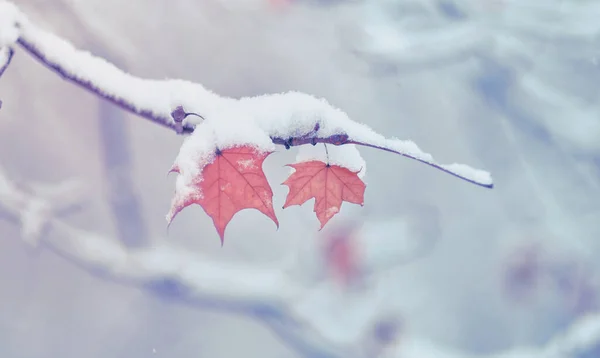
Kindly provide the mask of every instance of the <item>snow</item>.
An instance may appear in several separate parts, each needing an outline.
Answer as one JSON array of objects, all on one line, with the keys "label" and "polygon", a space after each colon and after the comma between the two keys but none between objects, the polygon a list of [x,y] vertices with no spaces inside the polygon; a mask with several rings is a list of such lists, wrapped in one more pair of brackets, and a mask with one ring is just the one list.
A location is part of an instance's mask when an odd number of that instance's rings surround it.
[{"label": "snow", "polygon": [[0,48],[14,44],[19,36],[19,31],[16,25],[23,16],[16,6],[13,4],[8,2],[0,1]]},{"label": "snow", "polygon": [[[273,286],[263,285],[259,284],[264,280],[270,276],[266,275],[253,276],[249,277],[244,275],[252,270],[247,270],[248,266],[253,266],[254,264],[233,268],[225,267],[228,269],[223,271],[223,262],[215,262],[199,255],[189,255],[191,252],[186,252],[174,250],[170,247],[156,246],[154,251],[142,254],[134,252],[128,252],[121,248],[115,243],[114,238],[103,236],[94,236],[88,231],[70,231],[59,225],[56,231],[59,235],[51,241],[51,247],[58,247],[57,251],[60,253],[65,252],[71,252],[76,259],[72,261],[87,263],[91,262],[102,268],[108,268],[107,270],[113,273],[115,277],[131,277],[133,269],[133,257],[136,257],[135,261],[140,261],[143,269],[139,276],[150,281],[154,279],[158,280],[164,277],[177,282],[187,282],[199,295],[204,292],[231,297],[248,293],[243,291],[237,292],[233,291],[236,287],[237,281],[227,279],[227,283],[221,286],[213,279],[217,277],[226,279],[230,276],[244,276],[246,279],[245,283],[250,291],[253,280],[259,281],[256,288],[264,291],[266,287],[270,290]],[[546,226],[546,219],[541,215],[536,212],[535,215],[527,216],[517,213],[520,209],[517,204],[522,204],[526,201],[536,201],[535,196],[531,197],[527,195],[531,188],[526,177],[522,174],[522,170],[516,165],[519,170],[511,172],[510,170],[500,169],[501,165],[509,165],[508,162],[519,162],[518,152],[523,153],[527,161],[531,162],[532,165],[542,165],[548,161],[536,160],[526,156],[532,152],[528,149],[521,151],[501,145],[505,141],[494,142],[490,152],[506,154],[506,158],[501,159],[494,163],[498,171],[503,170],[502,174],[504,178],[510,178],[514,183],[514,187],[523,188],[519,191],[512,190],[507,184],[503,184],[502,198],[508,198],[509,205],[502,207],[501,204],[486,205],[486,208],[493,207],[501,210],[493,211],[484,215],[480,214],[481,210],[477,211],[477,217],[469,221],[460,222],[456,226],[461,226],[461,231],[457,236],[460,240],[456,242],[450,242],[446,247],[451,246],[455,248],[450,255],[446,255],[449,251],[444,251],[442,246],[442,250],[435,254],[432,260],[427,264],[427,268],[437,269],[435,265],[439,265],[441,256],[448,258],[459,252],[464,252],[465,242],[471,242],[474,235],[482,235],[477,237],[477,242],[485,242],[484,247],[490,249],[487,251],[496,251],[493,246],[495,236],[499,228],[503,229],[503,226],[510,226],[518,231],[522,229],[524,225],[518,221],[535,221],[542,226]],[[569,131],[576,131],[578,125],[574,125],[569,121],[563,120],[567,118],[577,121],[587,118],[579,114],[585,111],[591,114],[597,113],[597,109],[590,107],[586,108],[579,102],[565,101],[566,97],[562,88],[548,96],[543,90],[548,90],[551,83],[538,83],[528,82],[532,77],[522,76],[518,74],[514,77],[518,77],[527,92],[536,93],[537,97],[536,102],[528,103],[534,96],[525,96],[520,100],[528,104],[527,109],[535,112],[541,108],[545,108],[543,115],[538,116],[540,120],[547,121],[546,128],[556,128],[556,133],[558,134]],[[449,357],[459,357],[463,358],[473,356],[466,353],[462,350],[467,348],[472,340],[476,340],[476,346],[478,343],[477,338],[469,337],[473,330],[468,328],[469,322],[477,312],[462,313],[453,311],[451,304],[443,307],[447,310],[452,311],[450,315],[457,314],[459,323],[465,323],[466,328],[455,336],[451,333],[444,335],[436,335],[435,330],[425,328],[420,330],[417,327],[417,335],[432,338],[432,343],[420,342],[417,340],[412,341],[407,336],[414,332],[410,332],[401,339],[402,346],[406,348],[406,353],[412,347],[412,354],[401,354],[389,355],[393,357],[434,357],[438,358]],[[327,307],[332,307],[339,312],[344,305],[344,300],[337,306],[334,298],[331,302],[326,300],[326,293],[321,307],[318,302],[313,305],[314,310],[298,311],[298,315],[293,317],[305,317],[309,320],[306,331],[311,331],[320,332],[320,330],[332,331],[324,336],[335,338],[337,342],[343,342],[346,337],[353,338],[357,336],[352,334],[353,326],[355,323],[364,328],[369,326],[361,325],[362,320],[358,319],[353,319],[351,310],[343,312],[349,316],[342,316],[344,325],[337,328],[345,331],[337,333],[332,330],[337,329],[335,324],[338,316],[332,313],[328,315]],[[398,226],[384,226],[383,223],[376,223],[372,226],[380,226],[378,233],[372,228],[365,229],[366,232],[372,232],[371,236],[387,234],[387,237],[368,237],[366,241],[368,245],[368,249],[387,251],[389,261],[396,263],[404,250],[402,246],[411,246],[409,245],[397,245],[407,242],[407,237],[403,230],[402,221],[394,217],[389,220],[393,222]],[[450,233],[446,232],[443,237],[446,239],[453,238],[456,233],[451,231],[452,226],[451,222],[455,217],[450,216],[454,213],[468,212],[467,207],[475,201],[480,199],[473,199],[469,196],[459,195],[447,197],[446,194],[442,195],[438,193],[434,193],[433,198],[425,199],[421,195],[418,200],[429,200],[442,208],[450,208],[443,211],[447,216],[447,222],[442,223],[445,230],[450,230]],[[576,239],[580,234],[592,229],[596,226],[597,220],[589,220],[578,230],[574,230],[575,224],[583,223],[583,221],[574,221],[573,227],[569,222],[569,217],[577,215],[570,212],[579,210],[577,203],[569,205],[564,205],[559,201],[560,197],[557,200],[559,205],[564,207],[567,215],[552,217],[547,220],[556,220],[556,225],[565,226],[565,239],[572,241]],[[446,143],[455,142],[463,142],[467,146],[474,146],[466,150],[473,151],[475,156],[482,155],[479,159],[486,162],[494,157],[480,148],[486,145],[473,145],[472,141],[480,141],[484,143],[488,140],[487,136],[483,135],[481,140],[478,135],[474,136],[470,133],[460,134],[443,139]],[[567,160],[562,161],[556,154],[559,151],[544,151],[545,158],[555,158],[555,162],[551,162],[558,171],[562,172],[560,177],[567,177],[567,172],[574,172],[574,166]],[[323,144],[318,144],[315,148],[310,145],[305,145],[293,150],[298,150],[298,160],[304,160],[303,158],[317,157],[324,158]],[[537,350],[530,349],[528,350],[520,350],[518,354],[511,350],[510,353],[499,355],[485,355],[485,357],[549,357],[542,354]],[[435,311],[435,307],[444,305],[448,302],[456,301],[456,297],[449,297],[428,308],[435,312],[430,315],[436,315],[436,323],[443,327],[447,327],[448,323],[448,315],[442,314],[438,316]],[[565,197],[573,196],[573,189],[565,187],[565,190],[555,190],[543,180],[541,183],[542,191],[547,190],[550,199],[555,195],[562,195]],[[337,149],[345,153],[340,155],[347,156],[355,155],[349,151],[358,154],[357,146],[353,144],[341,146],[328,146],[331,158],[335,157],[334,153]],[[527,46],[519,45],[517,40],[523,36],[519,36],[512,41],[505,41],[505,50],[518,51],[524,50],[536,52],[535,50],[529,50]],[[424,286],[429,283],[434,286],[439,284],[440,279],[425,280],[422,274],[417,273],[413,277],[415,283],[414,287]],[[417,132],[426,133],[428,128],[438,128],[430,125],[436,122],[430,118],[426,118],[427,124],[410,128],[411,132]],[[594,130],[588,130],[587,133],[569,133],[568,137],[574,140],[582,136],[592,139]],[[416,155],[420,152],[410,148],[409,140],[396,147],[392,143],[391,148],[403,149],[407,152],[411,152]],[[198,154],[206,154],[206,158],[201,157],[200,162],[209,161],[212,154],[209,148],[213,148],[213,143],[210,141],[208,149],[199,150]],[[529,337],[518,332],[514,333],[512,329],[508,329],[513,333],[510,337],[514,338],[516,335],[519,344],[531,341]],[[428,41],[431,40],[430,46],[425,49],[436,49],[439,42],[433,41],[437,38],[432,32]],[[382,260],[377,260],[374,258],[386,258],[383,252],[378,252],[373,254],[372,262],[383,264]],[[450,344],[460,345],[460,351],[449,348],[440,343],[440,336],[445,339],[441,340]],[[587,330],[589,336],[589,340],[583,338],[582,342],[588,342],[592,347],[594,340],[594,330]],[[533,16],[528,16],[519,21],[524,24],[518,26],[528,25],[525,20],[533,23],[539,20]],[[527,143],[529,148],[535,145],[535,139],[533,135],[524,135],[525,141],[534,143]],[[309,124],[314,123],[318,123],[318,119],[313,122],[309,120],[300,132],[311,131],[314,129]],[[417,325],[423,321],[427,321],[427,314],[415,314]],[[483,115],[479,118],[489,126],[496,119]],[[563,28],[564,31],[570,31],[576,27],[557,23],[556,29]],[[404,301],[408,298],[400,296],[392,296],[387,298],[388,301]],[[440,47],[440,54],[444,51],[452,52],[455,47],[446,45]],[[406,49],[407,58],[414,58],[423,53],[411,53],[411,48]],[[514,328],[518,331],[523,322],[519,321],[514,323],[514,327],[512,322],[508,322],[510,328]],[[506,323],[507,317],[510,317],[510,313],[505,315],[504,320],[498,319],[494,319],[492,324],[498,322],[502,328],[502,323]],[[460,165],[449,164],[449,169],[459,172],[461,171]],[[412,207],[414,203],[397,203],[395,207]],[[270,107],[269,99],[265,98],[265,115],[267,115]],[[503,341],[503,332],[498,331],[499,337],[494,337],[494,342]],[[410,189],[405,189],[397,192],[402,194],[394,198],[403,198]],[[539,168],[534,168],[541,179],[545,177],[552,180],[543,174]],[[311,317],[322,322],[316,325],[311,325],[310,321]],[[439,297],[439,293],[445,291],[443,286],[435,291],[435,297]],[[265,293],[264,297],[256,293],[255,297],[262,299],[266,299],[271,296]],[[598,191],[587,190],[583,184],[584,190],[591,196]],[[381,163],[370,162],[370,171],[376,165],[381,166]],[[359,159],[348,159],[346,164],[351,165]],[[371,202],[376,206],[368,206],[374,208],[381,204],[384,208],[385,201],[379,203]],[[380,244],[387,238],[389,248]],[[292,282],[299,279],[292,275],[288,281]],[[415,96],[418,98],[430,95],[425,90],[423,95]],[[512,202],[511,199],[519,196],[523,198],[520,202],[515,199]],[[444,118],[444,121],[456,121],[456,118]],[[406,270],[410,270],[410,267],[400,269],[398,275]],[[292,220],[297,221],[296,226],[302,226],[302,220]],[[559,348],[564,341],[559,340],[557,346],[557,352]],[[511,66],[511,61],[504,61],[501,63]],[[18,192],[15,188],[11,188],[8,192],[10,196],[12,191]],[[113,271],[109,270],[122,264],[120,270],[114,269]],[[217,118],[209,115],[207,124],[214,125],[210,124],[211,118]],[[465,295],[474,293],[465,288]],[[447,30],[436,28],[436,32],[444,32]],[[588,147],[593,145],[591,139],[584,142],[589,142]],[[473,227],[482,227],[481,231],[474,230]],[[465,41],[469,40],[471,35],[465,35]],[[426,52],[427,56],[433,56],[437,54]],[[578,186],[573,179],[570,183],[574,186]],[[590,20],[581,24],[594,24]],[[68,223],[72,224],[76,221],[70,218]],[[88,249],[82,249],[82,246],[89,244]],[[431,218],[429,214],[421,215],[426,218]],[[470,100],[469,105],[473,104],[477,100]],[[221,116],[220,109],[214,113]],[[194,240],[198,239],[196,232],[193,236]],[[370,106],[373,107],[382,103],[378,102]],[[386,154],[381,154],[383,163]],[[444,144],[439,144],[438,150],[444,151],[440,148]],[[148,51],[148,47],[144,48],[139,46],[144,49],[139,51]],[[588,11],[588,18],[594,12]],[[580,111],[573,111],[573,105]],[[313,330],[311,326],[316,326],[320,328]],[[568,53],[564,47],[558,48]],[[475,127],[474,132],[478,132],[479,127]],[[465,128],[460,127],[459,131],[465,131]],[[481,286],[478,284],[475,288],[479,290]],[[472,256],[469,250],[466,256]],[[504,59],[511,56],[504,54]],[[475,270],[479,270],[481,266],[477,266]],[[352,308],[354,306],[350,303],[348,307]],[[362,311],[358,310],[358,315],[361,315]],[[490,327],[487,325],[482,325],[479,327]],[[575,56],[574,53],[578,51],[573,51],[571,56]],[[389,196],[382,195],[386,200]],[[7,202],[2,198],[3,205]],[[252,121],[258,121],[253,116]],[[196,265],[196,263],[201,263],[206,265]],[[572,356],[566,354],[560,357]],[[391,106],[389,106],[384,109],[389,110]],[[325,311],[324,315],[314,313],[321,313]],[[582,330],[582,337],[586,337]],[[563,102],[554,102],[556,99]],[[488,258],[483,256],[482,261]],[[460,2],[461,7],[465,2]],[[386,119],[381,119],[385,124]],[[565,178],[564,183],[569,183]],[[408,291],[405,296],[410,296]],[[530,319],[527,324],[532,324]],[[410,41],[410,43],[416,43],[416,41]],[[349,83],[359,82],[355,80]],[[282,94],[284,98],[288,94]],[[477,197],[477,191],[473,196]],[[57,228],[53,225],[53,231]],[[168,254],[166,250],[172,250]],[[492,305],[491,310],[496,309]],[[556,354],[550,357],[556,358]],[[239,300],[245,299],[240,296]],[[430,160],[434,160],[431,158],[424,158]],[[192,146],[187,149],[194,149]],[[591,208],[596,209],[597,205]],[[479,358],[484,356],[476,355]],[[411,36],[410,39],[417,38]],[[135,59],[132,55],[130,59]],[[467,82],[463,78],[462,82]],[[533,84],[528,87],[528,83]],[[456,99],[453,95],[451,99]],[[196,145],[201,145],[201,143],[196,143]],[[396,239],[396,235],[401,236]],[[230,284],[230,288],[225,286]],[[121,295],[118,300],[122,300]],[[414,327],[409,327],[409,329],[414,329]],[[500,240],[505,239],[501,236]],[[330,317],[331,321],[326,320]],[[576,98],[578,96],[571,94]],[[595,176],[590,179],[596,179]],[[262,236],[260,240],[265,239]],[[457,282],[466,282],[465,280]],[[421,39],[426,38],[424,35]],[[444,88],[439,91],[443,92]],[[459,115],[463,115],[462,111]],[[191,119],[196,117],[188,117]],[[311,155],[310,151],[314,151]],[[343,157],[340,161],[344,161]],[[61,240],[65,240],[63,244]],[[115,30],[115,33],[120,33]],[[256,62],[256,59],[251,59]],[[455,280],[450,280],[454,283]],[[490,321],[485,322],[490,324]],[[242,61],[249,61],[245,59]],[[387,134],[390,132],[383,132]],[[504,161],[508,163],[501,163]],[[408,229],[405,230],[410,233]],[[409,339],[404,340],[405,337]],[[249,114],[244,112],[245,115]],[[537,26],[537,24],[531,26]],[[544,324],[538,326],[544,326]]]},{"label": "snow", "polygon": [[[485,171],[477,170],[463,164],[438,165],[431,155],[422,151],[414,142],[386,138],[365,125],[351,120],[345,112],[331,105],[325,100],[307,94],[296,92],[242,98],[238,100],[224,98],[219,101],[228,105],[212,106],[214,112],[195,128],[194,132],[185,140],[175,160],[174,167],[179,168],[174,199],[171,211],[166,216],[170,223],[175,213],[173,208],[182,207],[185,200],[202,195],[196,185],[202,178],[202,169],[214,160],[216,149],[223,150],[234,146],[252,145],[260,152],[271,152],[275,150],[272,138],[325,138],[342,134],[355,143],[362,143],[371,147],[395,152],[445,170],[459,176],[484,185],[492,185],[491,175]],[[366,172],[366,164],[354,144],[339,145],[321,144],[314,146],[307,144],[299,149],[297,161],[319,160],[344,167],[359,173],[359,177],[363,178]]]},{"label": "snow", "polygon": [[[179,105],[183,106],[188,112],[192,112],[207,116],[211,114],[213,110],[227,104],[227,100],[207,90],[201,85],[182,80],[161,80],[141,79],[123,71],[107,61],[88,52],[76,49],[70,42],[38,28],[29,22],[25,16],[21,14],[20,19],[21,28],[19,36],[43,55],[48,62],[59,64],[69,76],[81,82],[91,84],[99,92],[117,100],[121,100],[130,105],[137,113],[146,112],[171,123],[170,113]],[[15,37],[14,30],[8,34]]]},{"label": "snow", "polygon": [[0,75],[2,74],[3,70],[3,68],[7,63],[9,59],[10,54],[8,46],[3,48],[0,48]]},{"label": "snow", "polygon": [[73,179],[55,184],[42,184],[36,183],[30,184],[32,189],[33,195],[29,195],[21,191],[19,187],[12,182],[0,171],[0,203],[2,203],[1,209],[7,209],[12,212],[19,222],[21,226],[21,233],[25,242],[34,247],[38,245],[43,230],[46,226],[54,217],[56,213],[68,207],[80,204],[85,196],[85,192],[82,184],[79,180]]},{"label": "snow", "polygon": [[[198,173],[198,162],[201,169],[210,159],[210,151],[218,148],[223,149],[236,145],[251,144],[261,151],[274,151],[273,138],[326,138],[337,135],[347,135],[349,141],[379,149],[395,152],[444,169],[466,179],[485,185],[492,185],[492,179],[489,173],[463,165],[454,164],[445,166],[437,164],[429,153],[422,151],[414,142],[385,137],[364,124],[353,121],[345,112],[331,105],[325,100],[307,94],[296,92],[283,93],[241,98],[240,100],[226,99],[228,106],[222,106],[203,122],[197,126],[195,131],[183,145],[175,163],[181,168],[186,167],[182,174],[190,177],[183,181],[190,182]],[[327,149],[322,145],[318,145],[313,148],[301,149],[298,156],[298,161],[317,160],[327,161],[328,150],[330,163],[342,166],[354,171],[361,171],[360,176],[364,177],[366,164],[355,147],[341,148],[334,145],[327,145]]]},{"label": "snow", "polygon": [[201,198],[203,194],[199,190],[197,185],[202,179],[201,170],[215,159],[217,149],[222,150],[236,146],[247,145],[253,145],[259,153],[264,152],[271,152],[275,150],[275,146],[269,136],[253,123],[253,118],[243,112],[237,111],[235,106],[224,107],[221,112],[207,118],[202,124],[197,126],[193,133],[185,139],[176,158],[173,166],[178,170],[174,200],[171,211],[167,215],[167,222],[171,221],[174,215],[173,208],[181,206],[182,202],[191,198]]},{"label": "snow", "polygon": [[[346,168],[354,172],[358,172],[358,176],[364,181],[364,177],[366,173],[366,163],[362,157],[361,157],[356,145],[351,144],[340,146],[327,145],[327,151],[324,150],[324,144],[319,144],[315,146],[307,145],[299,147],[295,162],[299,163],[316,160],[331,164],[332,165],[338,165]],[[293,173],[293,168],[290,169]]]},{"label": "snow", "polygon": [[[7,212],[19,218],[25,232],[38,227],[42,221],[49,224],[60,234],[43,238],[65,257],[95,272],[101,272],[127,282],[139,282],[141,286],[159,280],[171,279],[190,289],[190,298],[212,296],[227,300],[242,302],[246,304],[274,305],[298,294],[298,288],[294,282],[289,281],[278,267],[247,266],[242,264],[228,264],[175,247],[168,242],[151,246],[142,250],[129,251],[118,241],[113,238],[92,232],[75,228],[49,215],[50,208],[62,207],[63,196],[59,194],[66,188],[80,184],[76,181],[70,180],[55,185],[40,187],[31,194],[24,192],[11,181],[0,166],[0,201]],[[44,216],[35,216],[41,206],[46,207]]]},{"label": "snow", "polygon": [[41,234],[44,227],[50,218],[51,210],[49,203],[43,200],[32,200],[28,202],[26,207],[22,210],[21,215],[22,234],[24,241],[33,246],[37,246]]},{"label": "snow", "polygon": [[474,169],[466,165],[457,163],[452,163],[454,164],[442,165],[440,166],[449,171],[465,177],[471,178],[475,181],[481,183],[487,183],[491,184],[493,181],[491,176],[489,172],[481,170]]},{"label": "snow", "polygon": [[568,358],[576,356],[595,346],[600,336],[600,317],[597,313],[582,318],[573,324],[564,335],[558,335],[540,348],[528,347],[519,347],[496,353],[490,354],[470,354],[424,340],[413,337],[407,337],[402,340],[401,344],[397,350],[391,357],[447,358],[529,358],[533,357],[540,358]]},{"label": "snow", "polygon": [[293,306],[293,310],[300,316],[311,317],[311,328],[315,329],[329,341],[342,345],[351,342],[357,343],[363,338],[363,334],[371,328],[374,317],[382,308],[386,298],[382,290],[378,290],[355,295],[349,295],[335,287],[325,282],[308,290],[302,300]]},{"label": "snow", "polygon": [[566,350],[570,351],[579,352],[585,351],[588,348],[596,345],[600,336],[600,317],[596,314],[583,317],[583,318],[569,329],[564,336],[560,338],[548,345],[550,350],[554,352],[557,356]]},{"label": "snow", "polygon": [[[170,113],[180,105],[188,112],[192,112],[202,116],[205,120],[197,124],[195,132],[185,141],[175,162],[183,179],[178,179],[177,190],[183,190],[196,177],[203,166],[211,160],[215,148],[224,149],[233,145],[252,144],[260,151],[273,151],[272,138],[326,138],[338,135],[347,136],[352,143],[395,152],[440,168],[431,155],[424,152],[412,141],[402,141],[394,138],[388,139],[364,124],[351,120],[346,113],[330,104],[324,99],[300,92],[290,92],[235,99],[217,95],[201,85],[182,80],[152,80],[139,78],[125,72],[108,62],[85,51],[78,50],[70,43],[33,25],[9,3],[3,3],[0,13],[8,23],[14,23],[15,17],[21,25],[20,36],[34,51],[40,53],[48,63],[59,65],[67,76],[139,114],[146,114],[165,124],[174,124]],[[338,165],[354,170],[365,169],[364,161],[355,149],[337,150],[330,159]],[[462,164],[455,175],[485,186],[491,185],[491,176]],[[1,39],[13,41],[18,36],[13,25],[0,29]],[[445,166],[446,171],[454,172],[455,165]]]},{"label": "snow", "polygon": [[[223,99],[228,105],[221,106],[196,127],[194,131],[183,143],[174,164],[178,171],[175,193],[170,211],[166,216],[167,222],[171,222],[179,208],[183,207],[184,202],[203,195],[198,188],[197,183],[202,180],[202,169],[214,160],[216,151],[242,145],[252,145],[260,152],[271,152],[275,150],[272,138],[288,138],[293,137],[324,138],[340,134],[348,135],[349,140],[376,148],[395,152],[439,168],[471,181],[484,185],[492,185],[491,175],[487,172],[475,169],[463,164],[438,165],[431,155],[422,151],[414,142],[386,138],[365,125],[351,120],[346,113],[332,106],[324,100],[306,94],[295,92],[289,92],[284,94],[267,95],[243,98],[239,100]],[[347,144],[340,146],[320,144],[315,146],[307,144],[299,149],[297,162],[317,160],[344,167],[356,172],[362,180],[366,172],[366,164],[355,145]]]},{"label": "snow", "polygon": [[256,162],[254,159],[250,158],[250,159],[243,160],[243,159],[238,160],[237,163],[242,169],[247,170],[251,170],[256,169]]}]

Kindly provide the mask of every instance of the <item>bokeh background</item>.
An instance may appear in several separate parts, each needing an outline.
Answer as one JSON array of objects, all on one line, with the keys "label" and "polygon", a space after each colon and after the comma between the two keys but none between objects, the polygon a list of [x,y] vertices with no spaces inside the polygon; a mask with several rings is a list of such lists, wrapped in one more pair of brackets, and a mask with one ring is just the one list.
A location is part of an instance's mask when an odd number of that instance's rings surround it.
[{"label": "bokeh background", "polygon": [[[361,330],[360,343],[402,347],[404,337],[417,337],[468,354],[491,354],[524,345],[541,346],[578,319],[597,310],[599,301],[600,169],[600,5],[597,1],[537,0],[202,0],[149,1],[135,0],[19,0],[14,3],[37,25],[111,61],[130,73],[145,78],[180,78],[198,82],[218,93],[236,97],[297,90],[325,98],[357,120],[384,134],[413,140],[443,163],[460,162],[491,171],[497,186],[492,190],[479,188],[415,162],[383,152],[360,149],[367,163],[365,208],[348,205],[321,232],[310,203],[276,212],[282,225],[277,231],[269,219],[254,211],[241,211],[228,226],[223,248],[211,223],[200,207],[184,209],[167,232],[165,220],[176,178],[166,175],[184,138],[111,106],[47,70],[18,47],[11,65],[0,81],[0,166],[4,174],[25,190],[75,179],[86,185],[83,204],[64,214],[65,223],[114,238],[133,250],[166,242],[217,261],[277,267],[282,257],[299,256],[292,278],[334,287],[340,327],[333,318],[328,325],[343,332],[355,311],[354,304],[378,295],[372,326]],[[180,302],[174,297],[99,278],[46,247],[32,248],[23,242],[19,223],[0,219],[0,358],[76,357],[327,357],[301,351],[259,320],[232,310]],[[290,172],[282,166],[295,160],[295,152],[282,150],[265,161],[265,171],[274,188],[276,209],[282,206],[288,188],[279,185]],[[351,270],[326,246],[337,240],[359,252]],[[316,305],[314,316],[332,308]],[[579,357],[596,357],[588,350]]]}]

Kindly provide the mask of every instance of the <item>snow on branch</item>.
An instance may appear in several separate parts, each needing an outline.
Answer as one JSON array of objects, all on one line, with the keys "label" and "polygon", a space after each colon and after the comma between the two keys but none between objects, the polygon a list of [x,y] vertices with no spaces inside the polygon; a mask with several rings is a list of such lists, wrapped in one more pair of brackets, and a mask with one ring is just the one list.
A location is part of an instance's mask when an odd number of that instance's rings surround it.
[{"label": "snow on branch", "polygon": [[[189,120],[199,118],[217,138],[212,140],[215,146],[223,147],[234,142],[238,144],[253,144],[260,148],[270,150],[273,144],[287,147],[321,143],[336,145],[359,145],[395,153],[418,161],[474,184],[489,188],[494,187],[490,173],[461,164],[442,165],[436,162],[431,155],[422,151],[414,142],[387,138],[375,132],[367,126],[350,119],[347,114],[325,101],[304,93],[293,92],[236,99],[217,95],[201,85],[182,80],[156,80],[142,79],[126,73],[110,63],[87,52],[76,49],[72,44],[35,26],[9,2],[2,1],[0,7],[3,25],[0,29],[0,37],[9,45],[11,39],[43,64],[67,80],[80,86],[128,111],[180,133],[191,133],[200,122]],[[347,167],[357,166],[353,163],[340,163]],[[19,35],[14,39],[15,28]]]},{"label": "snow on branch", "polygon": [[[43,190],[38,189],[29,194],[18,187],[0,170],[0,207],[13,218],[18,219],[24,227],[31,221],[45,221],[51,223],[52,228],[61,235],[49,235],[46,239],[48,244],[65,256],[95,272],[102,272],[108,276],[126,281],[133,281],[150,283],[158,278],[177,281],[184,287],[193,287],[193,291],[200,292],[204,295],[214,295],[221,299],[234,298],[242,298],[246,301],[268,302],[274,306],[288,298],[286,295],[293,295],[297,290],[283,277],[278,269],[259,269],[248,267],[239,268],[230,264],[226,266],[209,258],[201,257],[164,245],[136,251],[129,251],[116,240],[82,230],[76,229],[53,217],[39,214],[50,210],[37,211],[38,215],[34,216],[30,207],[35,206],[53,207],[57,203],[62,202],[64,196],[60,194],[74,183],[61,184],[55,187],[56,194],[43,197],[35,194]],[[242,271],[245,275],[237,275]],[[190,291],[192,297],[196,294]]]}]

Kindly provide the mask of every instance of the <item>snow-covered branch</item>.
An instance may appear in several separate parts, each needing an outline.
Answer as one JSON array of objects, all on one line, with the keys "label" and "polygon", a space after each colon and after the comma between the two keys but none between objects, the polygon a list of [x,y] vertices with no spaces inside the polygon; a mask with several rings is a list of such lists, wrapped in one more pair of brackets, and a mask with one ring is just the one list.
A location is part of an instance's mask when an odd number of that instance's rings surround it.
[{"label": "snow-covered branch", "polygon": [[[383,150],[414,159],[474,184],[490,188],[494,186],[489,173],[460,164],[443,165],[436,162],[431,155],[421,150],[414,142],[387,138],[377,133],[367,126],[350,119],[347,114],[325,101],[303,93],[293,92],[236,99],[217,95],[201,85],[182,80],[153,80],[143,79],[130,75],[103,59],[75,48],[72,44],[35,26],[11,3],[4,1],[0,3],[0,12],[5,20],[0,32],[0,38],[13,38],[16,30],[18,37],[13,40],[43,64],[64,78],[113,103],[126,110],[180,133],[194,132],[195,124],[192,120],[199,118],[222,137],[214,144],[220,146],[231,144],[227,142],[261,144],[256,140],[266,139],[268,143],[265,147],[274,144],[283,145],[287,148],[297,145],[324,143],[334,145],[359,145]],[[228,132],[221,131],[225,124],[230,127]],[[240,132],[231,137],[231,128]],[[249,130],[243,134],[240,126]],[[349,167],[354,164],[342,163]],[[226,115],[231,121],[225,120]],[[11,34],[3,36],[4,32]]]},{"label": "snow-covered branch", "polygon": [[[188,297],[193,300],[197,295],[208,296],[215,296],[222,300],[242,300],[246,303],[255,301],[263,305],[278,307],[297,293],[297,289],[281,273],[280,269],[241,267],[229,264],[225,266],[218,262],[165,245],[161,245],[146,249],[128,251],[120,242],[109,237],[74,228],[57,218],[50,215],[51,208],[64,206],[64,202],[73,202],[61,194],[67,185],[63,184],[55,186],[56,197],[36,195],[36,189],[31,195],[18,187],[0,170],[0,207],[13,218],[18,219],[25,231],[29,231],[27,223],[34,221],[48,223],[58,235],[48,235],[44,237],[46,243],[59,253],[70,258],[73,262],[85,267],[89,270],[120,281],[135,282],[142,285],[149,285],[159,281],[176,283],[180,288],[189,288]],[[35,211],[30,208],[40,206],[47,209]],[[236,275],[244,271],[244,275]],[[76,191],[69,189],[71,194]],[[63,202],[61,206],[54,205]]]}]

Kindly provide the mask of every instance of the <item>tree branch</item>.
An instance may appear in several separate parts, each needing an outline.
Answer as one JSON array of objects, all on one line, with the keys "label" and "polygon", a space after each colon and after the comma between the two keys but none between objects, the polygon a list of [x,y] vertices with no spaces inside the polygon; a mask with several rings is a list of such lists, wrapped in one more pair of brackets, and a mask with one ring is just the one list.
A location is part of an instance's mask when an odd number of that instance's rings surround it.
[{"label": "tree branch", "polygon": [[8,67],[11,62],[12,58],[14,54],[14,50],[9,47],[5,47],[0,49],[0,64],[2,64],[0,67],[0,77],[2,76]]},{"label": "tree branch", "polygon": [[[191,113],[201,119],[210,119],[213,115],[217,116],[226,108],[234,108],[260,122],[270,115],[264,112],[264,100],[268,98],[272,104],[286,107],[280,116],[289,117],[298,116],[303,109],[297,107],[298,103],[303,103],[305,107],[313,108],[315,115],[320,117],[315,128],[309,133],[299,135],[288,128],[289,137],[282,137],[280,131],[274,131],[271,124],[262,129],[269,133],[273,143],[289,148],[298,145],[322,143],[335,145],[354,144],[382,150],[401,155],[418,161],[471,183],[488,188],[493,188],[491,176],[486,172],[458,164],[444,165],[436,163],[431,155],[422,151],[412,142],[385,138],[368,127],[351,120],[345,113],[323,101],[312,96],[296,92],[237,99],[220,96],[208,90],[201,85],[181,80],[147,80],[130,75],[103,59],[77,49],[65,40],[37,28],[12,6],[11,11],[16,13],[13,20],[19,31],[18,44],[41,63],[67,80],[128,111],[181,134],[194,132],[194,124],[185,120]],[[0,3],[0,13],[3,7],[10,3]]]},{"label": "tree branch", "polygon": [[400,155],[413,160],[417,161],[471,183],[486,188],[493,188],[494,186],[488,173],[484,171],[476,170],[473,178],[466,174],[461,174],[462,166],[467,171],[473,171],[473,169],[461,164],[455,164],[445,165],[439,164],[423,155],[418,155],[423,153],[412,154],[396,148],[405,146],[406,141],[394,140],[388,140],[388,145],[379,145],[351,139],[347,134],[336,134],[328,137],[314,137],[306,136],[286,139],[278,137],[272,137],[273,143],[283,145],[287,147],[310,144],[314,145],[318,143],[337,145],[353,144],[372,148]]},{"label": "tree branch", "polygon": [[[108,101],[129,112],[142,117],[164,127],[177,131],[176,125],[169,117],[150,109],[135,105],[129,98],[125,98],[113,93],[110,89],[100,87],[97,83],[90,79],[79,77],[65,69],[62,64],[54,61],[41,50],[39,46],[35,44],[33,36],[29,38],[23,34],[17,41],[18,44],[42,64],[52,70],[66,80],[73,83],[94,94]],[[193,127],[189,125],[184,125],[181,133],[192,133]],[[127,74],[119,70],[115,67],[111,67],[111,71],[117,70],[121,76],[125,77]],[[98,61],[101,59],[90,56],[90,60],[94,60]],[[68,43],[62,43],[67,47]],[[104,66],[110,66],[107,62]],[[103,62],[98,62],[99,66]],[[51,36],[49,33],[45,35]],[[85,54],[81,53],[82,57]],[[59,40],[57,38],[52,40]]]},{"label": "tree branch", "polygon": [[[8,67],[11,62],[12,58],[14,54],[14,50],[12,48],[8,47],[4,47],[0,48],[0,77],[3,77],[2,76]],[[0,99],[0,109],[2,106],[2,102]]]}]

